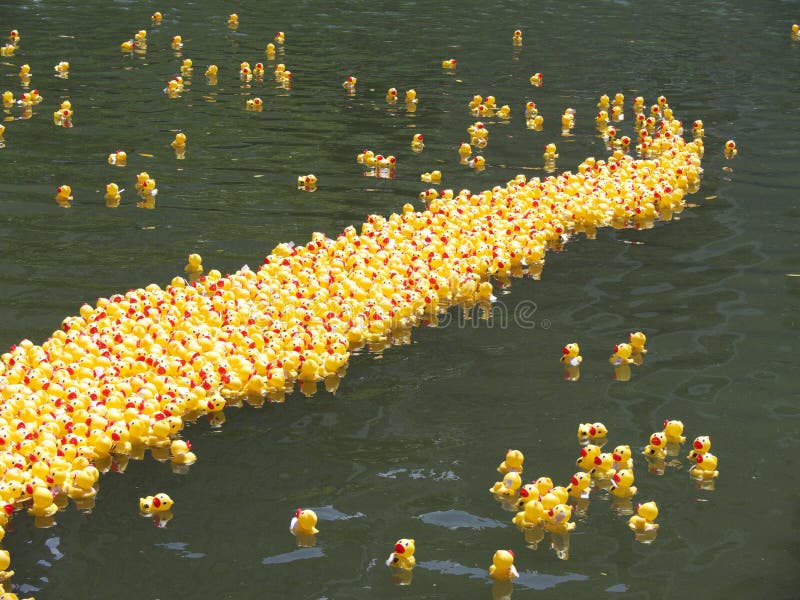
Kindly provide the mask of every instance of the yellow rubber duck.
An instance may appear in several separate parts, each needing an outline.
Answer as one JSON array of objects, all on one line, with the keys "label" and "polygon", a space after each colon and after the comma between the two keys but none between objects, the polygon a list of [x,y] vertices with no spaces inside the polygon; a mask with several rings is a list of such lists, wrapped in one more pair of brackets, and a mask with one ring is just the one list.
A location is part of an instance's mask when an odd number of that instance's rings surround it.
[{"label": "yellow rubber duck", "polygon": [[543,129],[544,117],[540,114],[536,114],[532,118],[527,120],[526,124],[528,128],[533,130],[540,131]]},{"label": "yellow rubber duck", "polygon": [[265,70],[263,63],[257,62],[253,68],[253,75],[256,80],[262,80],[264,76]]},{"label": "yellow rubber duck", "polygon": [[582,358],[580,355],[580,346],[576,343],[567,343],[562,349],[562,354],[560,361],[564,364],[572,366],[577,366],[581,364]]},{"label": "yellow rubber duck", "polygon": [[482,155],[477,155],[470,159],[467,164],[475,171],[483,171],[485,168],[485,159]]},{"label": "yellow rubber duck", "polygon": [[0,142],[4,142],[5,140],[4,138],[5,126],[0,123]]},{"label": "yellow rubber duck", "polygon": [[650,437],[648,445],[644,449],[642,453],[646,457],[657,460],[663,460],[666,456],[665,450],[666,444],[666,435],[662,432],[654,432]]},{"label": "yellow rubber duck", "polygon": [[7,57],[14,56],[16,49],[16,45],[9,43],[0,46],[0,56]]},{"label": "yellow rubber duck", "polygon": [[387,103],[392,104],[396,104],[398,96],[397,88],[392,87],[387,90],[386,99]]},{"label": "yellow rubber duck", "polygon": [[524,455],[520,450],[514,449],[508,449],[504,460],[500,464],[497,469],[498,472],[504,475],[512,471],[520,473],[523,471]]},{"label": "yellow rubber duck", "polygon": [[441,182],[442,175],[440,171],[436,170],[430,172],[426,172],[421,175],[421,181],[429,183],[435,183],[437,184]]},{"label": "yellow rubber duck", "polygon": [[318,520],[316,513],[310,509],[304,509],[298,508],[295,512],[290,524],[290,531],[295,535],[314,535],[320,532],[316,527]]},{"label": "yellow rubber duck", "polygon": [[619,470],[626,469],[632,469],[633,467],[632,451],[629,445],[618,445],[612,452],[612,457],[614,461],[614,468]]},{"label": "yellow rubber duck", "polygon": [[6,108],[10,108],[15,104],[15,100],[12,92],[7,90],[3,92],[2,98],[3,106]]},{"label": "yellow rubber duck", "polygon": [[625,499],[630,498],[637,493],[637,487],[633,486],[634,480],[634,474],[632,469],[623,469],[613,474],[612,479],[610,492],[614,497]]},{"label": "yellow rubber duck", "polygon": [[106,200],[107,206],[112,207],[119,206],[121,199],[121,195],[120,190],[117,184],[112,182],[106,185],[104,199]]},{"label": "yellow rubber duck", "polygon": [[461,161],[460,159],[461,164],[467,164],[467,162],[472,153],[472,149],[469,143],[464,142],[460,144],[458,151]]},{"label": "yellow rubber duck", "polygon": [[710,452],[705,452],[695,457],[695,464],[690,468],[689,473],[693,478],[704,480],[713,479],[719,476],[717,468],[718,461],[717,457]]},{"label": "yellow rubber duck", "polygon": [[274,44],[270,42],[266,45],[265,50],[265,54],[268,60],[274,60],[275,56],[275,51],[276,49]]},{"label": "yellow rubber duck", "polygon": [[495,115],[498,119],[507,120],[511,118],[511,109],[509,105],[503,105],[497,109]]},{"label": "yellow rubber duck", "polygon": [[357,77],[349,76],[342,82],[342,86],[349,95],[353,95],[355,93],[357,81]]},{"label": "yellow rubber duck", "polygon": [[492,563],[489,568],[489,576],[496,581],[510,581],[519,577],[519,574],[514,565],[514,554],[512,550],[501,550],[496,551],[493,556]]},{"label": "yellow rubber duck", "polygon": [[523,42],[523,35],[521,30],[518,29],[513,32],[512,39],[512,44],[515,46],[521,46]]},{"label": "yellow rubber duck", "polygon": [[49,488],[43,485],[36,485],[33,490],[32,495],[33,504],[28,510],[28,514],[38,517],[49,517],[53,515],[58,511],[58,507],[54,501],[54,494]]},{"label": "yellow rubber duck", "polygon": [[134,49],[135,43],[133,39],[131,39],[121,42],[120,48],[123,53],[132,53]]},{"label": "yellow rubber duck", "polygon": [[735,141],[729,140],[725,142],[724,150],[726,158],[730,159],[736,156],[738,152]]},{"label": "yellow rubber duck", "polygon": [[9,579],[14,575],[15,571],[7,569],[10,565],[10,553],[4,549],[0,549],[0,582],[3,582]]},{"label": "yellow rubber duck", "polygon": [[31,77],[31,67],[27,63],[20,66],[19,73],[20,82],[23,87],[26,87],[30,81]]},{"label": "yellow rubber duck", "polygon": [[520,528],[530,528],[538,526],[545,521],[545,511],[540,501],[531,497],[529,492],[521,509],[512,519],[513,524]]},{"label": "yellow rubber duck", "polygon": [[577,472],[571,477],[570,484],[566,487],[569,496],[575,498],[583,498],[588,497],[592,480],[591,476],[587,472]]},{"label": "yellow rubber duck", "polygon": [[414,556],[415,548],[415,539],[401,538],[396,543],[393,550],[390,554],[386,561],[387,566],[408,571],[412,570],[416,564],[416,560]]},{"label": "yellow rubber duck", "polygon": [[626,343],[621,343],[614,346],[612,355],[610,356],[609,361],[612,365],[617,366],[630,364],[634,361],[631,359],[632,349],[631,345]]},{"label": "yellow rubber duck", "polygon": [[690,461],[695,461],[698,456],[707,452],[711,449],[711,441],[709,436],[702,435],[695,438],[693,442],[693,448],[687,456]]},{"label": "yellow rubber duck", "polygon": [[611,107],[610,120],[617,122],[624,120],[624,116],[622,107],[616,105]]},{"label": "yellow rubber duck", "polygon": [[172,440],[170,447],[170,460],[173,464],[186,465],[190,465],[195,463],[197,459],[196,455],[191,450],[192,447],[190,442],[180,439]]},{"label": "yellow rubber duck", "polygon": [[530,84],[535,87],[541,87],[543,84],[543,77],[542,73],[538,72],[532,75],[529,80]]},{"label": "yellow rubber duck", "polygon": [[496,482],[489,490],[493,495],[510,497],[516,496],[522,484],[519,472],[515,471],[508,471],[504,476],[502,481]]},{"label": "yellow rubber duck", "polygon": [[317,187],[317,177],[313,174],[309,174],[304,176],[299,176],[297,180],[298,189],[311,192],[316,191]]},{"label": "yellow rubber duck", "polygon": [[645,334],[639,331],[635,332],[631,332],[629,335],[629,340],[631,348],[633,353],[644,354],[648,353],[645,346],[647,339]]},{"label": "yellow rubber duck", "polygon": [[277,44],[282,45],[280,44],[284,44],[285,40],[285,35],[283,31],[277,31],[273,41]]},{"label": "yellow rubber duck", "polygon": [[557,148],[555,143],[549,143],[545,145],[544,150],[543,157],[545,161],[554,161],[559,156],[557,152]]},{"label": "yellow rubber duck", "polygon": [[187,274],[198,274],[203,272],[202,259],[200,255],[196,253],[193,253],[188,256],[186,267],[185,265],[184,270]]},{"label": "yellow rubber duck", "polygon": [[60,204],[68,204],[73,201],[72,191],[70,185],[62,185],[57,188],[55,197],[56,201]]},{"label": "yellow rubber duck", "polygon": [[411,150],[416,153],[420,153],[424,148],[424,138],[423,134],[417,133],[412,137],[411,146]]},{"label": "yellow rubber duck", "polygon": [[161,513],[170,511],[174,504],[173,500],[165,493],[158,493],[152,497],[152,500],[150,508],[150,513]]},{"label": "yellow rubber duck", "polygon": [[61,61],[54,66],[54,70],[57,77],[67,79],[68,78],[70,65],[68,61]]},{"label": "yellow rubber duck", "polygon": [[683,435],[684,426],[682,422],[678,420],[665,420],[663,426],[663,432],[666,437],[666,442],[670,444],[680,444],[684,443],[686,439]]},{"label": "yellow rubber duck", "polygon": [[162,21],[163,17],[162,13],[157,11],[151,15],[151,21],[153,25],[160,25]]},{"label": "yellow rubber duck", "polygon": [[405,93],[404,101],[406,105],[412,104],[416,104],[418,101],[416,90],[412,89],[408,89]]},{"label": "yellow rubber duck", "polygon": [[233,13],[228,16],[228,18],[227,23],[229,28],[235,30],[239,25],[239,19],[238,14],[234,13]]},{"label": "yellow rubber duck", "polygon": [[176,149],[182,149],[186,147],[187,136],[184,133],[180,132],[176,134],[174,141],[170,144],[172,148]]},{"label": "yellow rubber duck", "polygon": [[560,503],[548,510],[547,513],[548,518],[545,524],[545,528],[552,533],[564,534],[575,529],[575,523],[570,520],[572,516],[572,509],[570,505],[564,503]]},{"label": "yellow rubber duck", "polygon": [[183,46],[182,36],[180,35],[176,35],[172,37],[171,42],[171,48],[174,50],[180,50]]},{"label": "yellow rubber duck", "polygon": [[141,51],[145,51],[147,47],[147,32],[144,30],[138,30],[134,35],[134,48]]},{"label": "yellow rubber duck", "polygon": [[456,59],[448,59],[442,61],[441,65],[443,69],[451,70],[456,68],[457,63]]},{"label": "yellow rubber duck", "polygon": [[193,72],[193,61],[188,58],[183,60],[180,69],[182,77],[190,77]]},{"label": "yellow rubber duck", "polygon": [[594,458],[601,454],[601,450],[599,446],[592,444],[587,444],[585,447],[581,448],[579,457],[576,461],[576,465],[583,470],[587,472],[594,468]]},{"label": "yellow rubber duck", "polygon": [[205,76],[209,78],[216,78],[218,74],[218,66],[214,64],[210,64],[207,68],[205,72]]},{"label": "yellow rubber duck", "polygon": [[658,508],[654,501],[644,503],[640,503],[637,507],[637,514],[631,517],[628,522],[629,528],[636,532],[652,531],[658,529],[659,525],[653,522],[658,518]]},{"label": "yellow rubber duck", "polygon": [[538,109],[534,101],[528,101],[525,106],[525,114],[527,119],[530,119],[534,117],[538,114]]},{"label": "yellow rubber duck", "polygon": [[610,106],[610,100],[609,95],[603,94],[600,98],[597,104],[597,108],[603,110],[608,110]]}]

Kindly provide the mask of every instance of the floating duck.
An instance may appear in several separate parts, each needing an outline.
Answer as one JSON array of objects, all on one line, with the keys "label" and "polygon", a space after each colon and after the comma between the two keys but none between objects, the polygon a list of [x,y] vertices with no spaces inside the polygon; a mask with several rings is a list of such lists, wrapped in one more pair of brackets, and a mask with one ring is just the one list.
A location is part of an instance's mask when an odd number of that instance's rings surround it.
[{"label": "floating duck", "polygon": [[521,478],[519,472],[515,471],[509,471],[504,474],[503,480],[494,484],[489,491],[493,494],[500,496],[511,497],[516,496],[521,486]]},{"label": "floating duck", "polygon": [[163,91],[168,97],[173,98],[177,98],[184,90],[182,77],[177,76],[172,79],[168,81],[166,86]]},{"label": "floating duck", "polygon": [[645,346],[647,339],[645,334],[641,332],[631,332],[629,335],[629,340],[632,352],[632,353],[637,354],[646,354],[647,352]]},{"label": "floating duck", "polygon": [[654,522],[658,516],[658,508],[654,501],[642,503],[637,506],[637,515],[632,516],[628,522],[630,529],[636,532],[641,532],[652,531],[658,529],[659,525]]},{"label": "floating duck", "polygon": [[472,153],[472,149],[469,143],[464,142],[460,144],[458,151],[460,158],[460,164],[467,164],[468,160]]},{"label": "floating duck", "polygon": [[629,445],[620,445],[615,447],[612,453],[612,457],[614,462],[614,468],[618,470],[625,469],[632,469],[633,465],[632,452]]},{"label": "floating duck", "polygon": [[15,103],[14,97],[12,91],[4,90],[2,97],[3,105],[6,109],[12,107]]},{"label": "floating duck", "polygon": [[737,150],[735,141],[729,139],[725,144],[724,149],[726,158],[730,159],[738,154],[738,150]]},{"label": "floating duck", "polygon": [[541,87],[543,84],[543,77],[542,73],[537,72],[531,76],[529,80],[531,85],[537,87]]},{"label": "floating duck", "polygon": [[69,74],[69,66],[70,68],[69,62],[65,61],[61,61],[54,66],[54,70],[57,77],[63,78],[67,78]]},{"label": "floating duck", "polygon": [[424,148],[424,138],[423,134],[417,133],[412,137],[411,146],[411,150],[416,153],[422,152]]},{"label": "floating duck", "polygon": [[613,102],[613,106],[623,107],[625,98],[623,93],[619,92],[617,92],[614,97]]},{"label": "floating duck", "polygon": [[5,126],[0,123],[0,142],[4,142],[5,141],[4,138]]},{"label": "floating duck", "polygon": [[693,442],[693,448],[687,456],[690,461],[695,461],[698,456],[705,453],[709,451],[711,447],[711,442],[710,437],[705,435],[696,437]]},{"label": "floating duck", "polygon": [[405,93],[404,101],[406,105],[413,104],[417,104],[418,100],[416,91],[413,89],[408,89]]},{"label": "floating duck", "polygon": [[566,489],[570,497],[579,498],[584,498],[588,497],[592,480],[590,474],[580,471],[582,472],[576,472],[572,477],[569,484]]},{"label": "floating duck", "polygon": [[253,76],[252,70],[251,70],[249,62],[245,61],[240,64],[240,79],[243,81],[248,82],[252,80]]},{"label": "floating duck", "polygon": [[190,442],[178,439],[172,441],[170,448],[170,459],[173,464],[186,465],[194,464],[197,460],[196,455],[191,450],[192,447]]},{"label": "floating duck", "polygon": [[7,57],[14,56],[16,50],[16,46],[12,44],[8,43],[0,46],[0,56]]},{"label": "floating duck", "polygon": [[521,46],[523,41],[523,38],[522,31],[518,29],[514,31],[512,38],[512,42],[514,46]]},{"label": "floating duck", "polygon": [[257,97],[252,99],[248,99],[246,102],[246,110],[257,112],[261,112],[263,109],[263,102],[261,98]]},{"label": "floating duck", "polygon": [[283,31],[277,31],[273,41],[277,44],[281,45],[284,44],[285,40],[285,35]]},{"label": "floating duck", "polygon": [[456,68],[457,61],[454,59],[446,59],[448,60],[443,60],[441,64],[442,68],[445,69],[451,70]]},{"label": "floating duck", "polygon": [[609,95],[603,94],[600,98],[597,104],[597,108],[606,111],[610,108],[610,100]]},{"label": "floating duck", "polygon": [[349,95],[353,95],[355,93],[357,81],[357,78],[353,76],[349,76],[342,82],[342,86]]},{"label": "floating duck", "polygon": [[622,106],[616,106],[611,107],[610,118],[613,121],[618,122],[624,120],[624,116]]},{"label": "floating duck", "polygon": [[666,442],[670,444],[682,444],[686,438],[682,435],[684,427],[682,422],[678,420],[665,420],[663,426],[663,432],[666,437]]},{"label": "floating duck", "polygon": [[610,492],[614,497],[625,499],[630,498],[637,493],[637,487],[633,486],[634,480],[634,474],[632,469],[623,469],[616,472],[612,477],[611,488]]},{"label": "floating duck", "polygon": [[615,474],[613,457],[611,453],[600,453],[593,458],[594,467],[589,471],[593,479],[609,479]]},{"label": "floating duck", "polygon": [[695,457],[695,464],[690,468],[689,473],[693,478],[704,480],[713,479],[719,476],[717,468],[718,460],[716,456],[709,452],[705,452]]},{"label": "floating duck", "polygon": [[67,486],[67,494],[71,499],[76,500],[91,499],[96,495],[97,491],[94,485],[97,481],[99,477],[99,473],[95,467],[89,465],[71,472],[71,481]]},{"label": "floating duck", "polygon": [[530,528],[535,527],[544,522],[546,517],[544,509],[541,503],[536,499],[532,499],[528,497],[524,504],[523,509],[516,514],[512,519],[513,524],[520,528]]},{"label": "floating duck", "polygon": [[180,69],[182,77],[188,77],[192,75],[193,69],[193,62],[190,58],[183,59]]},{"label": "floating duck", "polygon": [[10,43],[15,44],[13,45],[18,46],[21,40],[21,36],[18,30],[14,29],[10,31],[9,38]]},{"label": "floating duck", "polygon": [[400,538],[396,543],[386,562],[387,566],[408,571],[412,570],[416,564],[416,560],[414,556],[415,548],[415,539]]},{"label": "floating duck", "polygon": [[501,105],[496,111],[495,115],[498,119],[507,120],[511,118],[511,109],[509,105]]},{"label": "floating duck", "polygon": [[568,504],[561,503],[549,509],[547,514],[548,518],[545,524],[545,528],[552,533],[564,534],[575,529],[575,523],[570,521],[572,514],[572,509]]},{"label": "floating duck", "polygon": [[442,175],[440,171],[436,170],[430,172],[426,172],[421,175],[421,181],[429,183],[440,183]]},{"label": "floating duck", "polygon": [[205,72],[205,76],[209,78],[216,78],[218,74],[218,66],[214,64],[210,64],[207,68]]},{"label": "floating duck", "polygon": [[504,475],[512,471],[520,473],[523,471],[524,455],[520,450],[512,449],[508,449],[504,461],[501,462],[497,469],[498,472]]},{"label": "floating duck", "polygon": [[592,444],[587,444],[585,447],[581,448],[579,457],[576,461],[576,465],[584,471],[591,471],[595,466],[594,459],[601,454],[601,450],[599,446]]},{"label": "floating duck", "polygon": [[469,160],[467,164],[475,171],[483,171],[485,168],[485,159],[482,155],[477,155]]},{"label": "floating duck", "polygon": [[489,568],[489,576],[493,579],[499,581],[510,581],[519,577],[519,574],[514,565],[514,554],[512,550],[498,550],[493,554],[492,564]]},{"label": "floating duck", "polygon": [[180,50],[183,46],[182,36],[180,35],[176,35],[172,37],[171,44],[171,48],[174,50]]},{"label": "floating duck", "polygon": [[263,63],[257,62],[253,68],[253,75],[255,79],[259,81],[263,80],[265,69]]},{"label": "floating duck", "polygon": [[[150,499],[148,512],[152,514],[155,513],[161,513],[170,511],[175,502],[165,493],[158,493]],[[140,511],[143,505],[142,501],[147,499],[140,499]]]},{"label": "floating duck", "polygon": [[529,129],[532,129],[540,132],[543,128],[544,118],[541,114],[537,114],[531,118],[527,120],[526,125]]},{"label": "floating duck", "polygon": [[104,198],[108,206],[118,206],[120,202],[121,198],[120,190],[117,184],[112,182],[106,185]]},{"label": "floating duck", "polygon": [[180,149],[185,149],[186,145],[187,137],[184,133],[180,132],[176,134],[175,139],[170,143],[171,147],[177,150]]},{"label": "floating duck", "polygon": [[131,39],[121,42],[120,48],[123,53],[132,53],[135,47],[135,43],[133,39]]},{"label": "floating duck", "polygon": [[392,104],[397,103],[398,93],[396,88],[393,87],[388,89],[386,96],[387,103]]},{"label": "floating duck", "polygon": [[552,143],[548,143],[544,148],[543,157],[545,161],[554,161],[558,156],[556,144]]},{"label": "floating duck", "polygon": [[297,181],[298,187],[301,191],[307,191],[311,192],[316,191],[317,177],[313,174],[309,174],[304,176],[299,176]]},{"label": "floating duck", "polygon": [[582,361],[582,357],[580,355],[580,346],[576,343],[567,343],[562,349],[562,355],[559,360],[565,365],[576,366],[580,365]]},{"label": "floating duck", "polygon": [[3,582],[9,579],[14,575],[15,571],[7,569],[10,565],[10,553],[4,549],[0,549],[0,582]]},{"label": "floating duck", "polygon": [[613,353],[609,359],[610,363],[615,366],[626,365],[633,363],[633,361],[630,357],[632,353],[632,348],[630,344],[622,343],[614,346]]},{"label": "floating duck", "polygon": [[30,65],[26,63],[20,66],[19,73],[19,77],[24,88],[31,79],[31,70]]},{"label": "floating duck", "polygon": [[645,101],[642,96],[638,96],[633,99],[633,112],[638,115],[643,113],[645,105]]},{"label": "floating duck", "polygon": [[163,17],[162,13],[157,11],[151,15],[151,21],[153,25],[160,25],[162,21]]},{"label": "floating duck", "polygon": [[295,512],[290,524],[290,531],[295,535],[315,535],[320,532],[316,527],[318,520],[316,513],[310,509],[306,509],[298,508]]},{"label": "floating duck", "polygon": [[229,28],[234,29],[238,28],[239,24],[239,19],[238,14],[234,13],[233,13],[228,16],[228,18],[227,23]]},{"label": "floating duck", "polygon": [[55,198],[57,202],[66,204],[72,202],[74,198],[73,199],[71,188],[69,185],[62,185],[57,188]]},{"label": "floating duck", "polygon": [[33,504],[28,510],[28,514],[37,517],[51,517],[58,511],[58,507],[54,501],[54,493],[47,487],[43,485],[37,485],[33,487],[31,496]]},{"label": "floating duck", "polygon": [[268,43],[265,48],[265,53],[268,60],[274,60],[275,56],[275,53],[276,49],[274,44],[272,43]]},{"label": "floating duck", "polygon": [[528,101],[525,106],[525,114],[527,119],[531,119],[538,114],[538,110],[536,104],[532,101]]},{"label": "floating duck", "polygon": [[574,122],[576,111],[572,108],[567,108],[561,117],[562,131],[564,133],[571,131],[574,127]]},{"label": "floating duck", "polygon": [[655,432],[650,437],[650,442],[644,449],[643,453],[646,457],[658,460],[666,457],[665,449],[667,441],[666,440],[666,435],[662,432]]}]

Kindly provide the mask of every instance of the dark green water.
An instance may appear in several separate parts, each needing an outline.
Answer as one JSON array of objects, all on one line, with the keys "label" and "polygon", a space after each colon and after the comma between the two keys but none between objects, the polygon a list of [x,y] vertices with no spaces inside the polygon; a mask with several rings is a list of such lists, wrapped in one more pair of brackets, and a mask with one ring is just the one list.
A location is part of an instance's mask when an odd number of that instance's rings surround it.
[{"label": "dark green water", "polygon": [[[798,493],[794,460],[800,444],[797,374],[792,375],[800,301],[796,203],[800,76],[800,47],[788,34],[800,15],[796,2],[621,2],[461,3],[367,2],[237,3],[226,8],[202,1],[180,9],[143,2],[42,2],[2,6],[0,33],[19,28],[23,40],[17,56],[0,61],[0,89],[19,94],[18,65],[28,62],[44,100],[31,120],[8,122],[0,160],[0,348],[26,337],[40,343],[84,302],[179,275],[190,251],[202,254],[205,266],[226,272],[260,261],[278,242],[307,240],[313,230],[333,234],[373,213],[390,214],[425,188],[418,174],[439,167],[444,187],[485,189],[541,167],[541,147],[552,140],[559,144],[559,169],[573,169],[585,156],[604,154],[592,120],[600,94],[624,91],[629,135],[631,97],[665,94],[684,124],[702,118],[706,130],[703,186],[679,220],[646,230],[601,230],[594,241],[578,239],[548,257],[541,281],[516,280],[500,299],[507,309],[536,306],[529,323],[457,323],[413,331],[412,344],[355,356],[336,394],[293,395],[282,405],[227,410],[222,428],[202,421],[184,430],[201,459],[183,476],[149,458],[102,477],[96,506],[90,515],[68,508],[53,529],[37,529],[21,514],[2,544],[12,552],[15,591],[40,598],[491,598],[487,569],[496,548],[512,548],[522,577],[513,585],[515,599],[544,595],[708,598],[797,597]],[[564,484],[575,470],[577,423],[602,420],[610,430],[609,443],[641,448],[666,417],[683,419],[688,438],[708,433],[721,464],[715,491],[698,490],[683,466],[652,476],[637,456],[638,499],[658,501],[661,527],[653,545],[639,544],[604,496],[594,497],[572,536],[568,561],[561,560],[543,543],[533,552],[488,492],[507,447],[525,451],[525,478],[547,475]],[[513,108],[510,125],[492,124],[486,171],[476,174],[457,164],[456,148],[473,119],[465,107],[473,94],[493,95]],[[276,89],[271,77],[246,89],[236,77],[240,61],[264,61],[263,48],[279,28],[287,33],[283,61],[295,74],[293,90]],[[615,382],[606,359],[613,345],[638,328],[648,333],[650,354],[628,382]],[[418,564],[410,587],[396,587],[383,562],[398,537],[416,538]],[[298,550],[287,527],[297,506],[316,508],[321,532],[315,549]],[[138,497],[164,490],[176,500],[175,518],[162,530],[137,514]],[[364,147],[399,157],[397,180],[363,178],[354,156]],[[560,346],[578,340],[585,358],[580,382],[561,380]],[[136,209],[132,182],[141,169],[157,178],[157,210]],[[415,114],[387,107],[383,97],[390,86],[416,89],[421,102]],[[183,97],[170,100],[161,91],[187,56],[196,70]],[[146,56],[121,57],[118,45],[142,27],[149,31]],[[56,129],[50,115],[66,97],[74,104],[75,128]],[[527,131],[521,111],[532,98],[545,118],[544,132]],[[127,188],[119,209],[107,209],[101,196],[109,180]],[[568,105],[577,109],[575,137],[560,138],[558,117]],[[186,160],[176,160],[169,145],[177,129],[189,135]],[[70,183],[76,200],[69,211],[55,206],[54,189]],[[294,190],[298,174],[317,174],[320,191],[309,194]],[[106,165],[106,155],[120,147],[130,154],[124,170]],[[201,74],[210,62],[220,65],[219,85],[210,88]],[[357,96],[346,98],[339,83],[351,73],[359,78]],[[408,150],[412,133],[424,133],[427,148],[418,156]],[[735,138],[741,154],[731,162],[722,157],[723,142]],[[72,63],[69,80],[51,76],[59,59]],[[236,34],[228,31],[225,17],[235,8],[242,22]],[[246,98],[263,97],[263,113],[245,112]],[[456,76],[441,73],[441,59],[458,59]],[[536,70],[545,74],[545,87],[533,89],[526,80]],[[525,45],[515,53],[510,33],[522,28]],[[181,58],[168,45],[179,33],[185,42]],[[166,15],[160,28],[149,27],[154,9]]]}]

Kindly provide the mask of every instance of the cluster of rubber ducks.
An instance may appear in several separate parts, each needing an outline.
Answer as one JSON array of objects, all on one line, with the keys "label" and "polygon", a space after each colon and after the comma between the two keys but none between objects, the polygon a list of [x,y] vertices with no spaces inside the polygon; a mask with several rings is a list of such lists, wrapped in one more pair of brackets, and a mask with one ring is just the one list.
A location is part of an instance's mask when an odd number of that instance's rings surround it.
[{"label": "cluster of rubber ducks", "polygon": [[397,160],[395,156],[391,155],[376,154],[371,150],[365,149],[357,155],[356,162],[365,168],[364,175],[369,176],[392,179],[396,177],[396,168]]},{"label": "cluster of rubber ducks", "polygon": [[[642,365],[644,356],[647,352],[645,346],[647,339],[643,332],[638,331],[629,333],[628,342],[616,344],[608,361],[614,368],[613,378],[618,381],[628,381],[631,376],[631,364],[638,366]],[[583,359],[580,353],[580,347],[578,343],[572,342],[563,346],[560,359],[564,367],[564,379],[570,381],[577,381],[580,377],[580,366]]]},{"label": "cluster of rubber ducks", "polygon": [[[27,508],[40,526],[49,526],[71,498],[79,508],[90,508],[97,494],[99,475],[109,469],[124,470],[129,458],[140,459],[146,450],[177,468],[185,468],[196,459],[180,435],[185,424],[203,415],[221,425],[227,405],[281,401],[296,385],[304,394],[313,394],[321,383],[334,392],[353,350],[364,345],[376,350],[392,343],[407,343],[411,328],[425,320],[435,324],[437,315],[453,306],[489,305],[494,300],[492,279],[507,285],[511,278],[540,273],[547,250],[557,249],[579,232],[592,238],[597,227],[643,226],[683,210],[685,195],[699,188],[703,142],[672,134],[664,136],[648,158],[637,160],[618,148],[607,160],[589,157],[574,171],[544,178],[520,176],[485,191],[428,190],[422,211],[409,204],[388,217],[371,214],[359,228],[349,227],[334,239],[316,232],[305,245],[279,244],[257,270],[246,267],[225,276],[215,269],[205,273],[199,255],[189,255],[185,278],[176,276],[164,289],[156,284],[98,300],[95,306],[85,305],[39,346],[25,339],[0,357],[0,503],[0,525],[5,526],[15,513]],[[377,176],[391,176],[397,159],[365,150],[357,160]],[[155,207],[156,180],[144,172],[137,174],[135,186],[142,208]],[[485,163],[465,142],[458,153],[474,169]],[[106,202],[118,205],[122,190],[113,182],[106,187]],[[71,186],[61,185],[55,199],[67,207],[73,200]],[[108,156],[109,165],[125,167],[127,154],[121,149]],[[146,50],[146,31],[136,33],[132,47]],[[486,141],[488,132],[476,122],[470,135]],[[179,133],[172,145],[176,152],[186,150],[186,137]],[[406,105],[417,106],[416,91],[405,92]],[[569,523],[559,508],[557,522]],[[430,172],[431,184],[441,177]]]}]

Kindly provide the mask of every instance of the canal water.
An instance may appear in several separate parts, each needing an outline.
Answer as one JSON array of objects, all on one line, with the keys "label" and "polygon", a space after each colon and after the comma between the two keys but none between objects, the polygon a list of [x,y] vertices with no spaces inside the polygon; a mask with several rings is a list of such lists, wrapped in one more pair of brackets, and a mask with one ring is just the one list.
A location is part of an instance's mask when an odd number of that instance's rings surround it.
[{"label": "canal water", "polygon": [[[622,595],[626,597],[796,598],[799,562],[796,459],[800,443],[797,371],[800,281],[796,190],[800,123],[800,43],[790,39],[791,24],[800,20],[797,2],[502,2],[239,2],[224,6],[203,0],[175,7],[148,2],[44,1],[3,5],[0,34],[18,28],[22,38],[15,56],[0,58],[0,89],[20,93],[19,66],[27,63],[43,100],[25,120],[16,106],[4,112],[5,145],[0,152],[0,348],[28,338],[39,344],[83,303],[181,275],[189,252],[223,273],[259,264],[278,242],[305,242],[315,230],[332,236],[371,213],[387,215],[418,199],[421,172],[442,170],[442,188],[485,190],[518,175],[543,176],[542,147],[558,144],[558,170],[574,169],[586,157],[607,152],[593,125],[600,94],[626,94],[624,133],[633,136],[631,100],[641,94],[650,106],[661,93],[686,126],[701,118],[706,131],[703,184],[677,219],[645,229],[602,229],[592,241],[581,235],[548,255],[540,280],[518,279],[500,293],[491,320],[453,308],[436,326],[415,329],[409,344],[355,354],[335,393],[290,394],[285,403],[226,408],[224,424],[203,419],[183,430],[200,459],[183,475],[148,456],[101,477],[96,505],[88,514],[71,506],[46,530],[19,513],[2,544],[11,551],[14,591],[39,598],[493,598],[509,591],[493,586],[486,573],[496,548],[512,549],[519,574],[512,597]],[[546,538],[533,550],[489,491],[508,447],[525,452],[524,480],[545,475],[564,485],[576,469],[578,423],[602,421],[609,429],[607,450],[625,442],[633,447],[638,501],[657,501],[660,527],[653,543],[639,543],[606,493],[594,493],[560,557]],[[511,122],[486,119],[491,134],[483,172],[458,164],[457,149],[473,121],[466,104],[477,93],[511,106]],[[640,451],[665,419],[682,419],[689,442],[662,475],[650,473]],[[709,490],[690,480],[685,455],[694,436],[711,435],[721,474]],[[649,352],[627,381],[617,381],[607,360],[614,346],[636,329],[647,333]],[[399,585],[384,562],[400,537],[415,538],[417,563],[409,586]],[[320,517],[316,546],[300,549],[287,527],[296,507],[312,507]],[[138,498],[160,491],[175,499],[174,518],[161,529],[138,514]],[[396,179],[365,177],[355,158],[364,148],[397,156]],[[151,173],[159,190],[154,209],[137,208],[133,186],[139,171]],[[584,357],[579,381],[564,381],[560,347],[578,340]],[[187,57],[195,66],[179,98],[168,98],[163,90]],[[387,88],[417,91],[416,111],[385,103]],[[74,128],[55,127],[50,114],[67,98],[73,104]],[[239,63],[245,60],[268,68],[263,82],[239,80]],[[533,99],[545,119],[542,132],[526,128],[523,105]],[[121,53],[119,44],[146,29],[147,52]],[[111,180],[125,188],[119,208],[107,208],[102,194]],[[290,88],[274,84],[270,69],[279,61],[294,73]],[[576,110],[574,135],[562,137],[559,117],[568,106]],[[71,185],[75,201],[65,210],[52,199],[59,184]],[[312,172],[319,178],[315,193],[296,190],[296,177]],[[271,62],[263,51],[278,29],[287,39]],[[184,159],[177,159],[170,143],[179,130],[189,137]],[[105,157],[119,148],[128,153],[127,167],[110,166]],[[219,65],[218,83],[210,86],[203,74],[210,63]],[[70,61],[69,79],[54,78],[53,65]],[[347,95],[340,84],[348,76],[358,77],[355,95]],[[735,139],[740,154],[728,161],[722,145]],[[426,149],[412,154],[409,141],[422,132]],[[262,98],[263,112],[245,111],[247,99]],[[442,71],[441,60],[456,58],[456,71]],[[237,31],[226,24],[232,9],[240,16]],[[543,74],[542,88],[527,81],[535,71]],[[515,28],[523,32],[523,46],[511,45]],[[165,15],[160,26],[149,23],[155,9]],[[183,48],[170,48],[174,35],[182,35]]]}]

